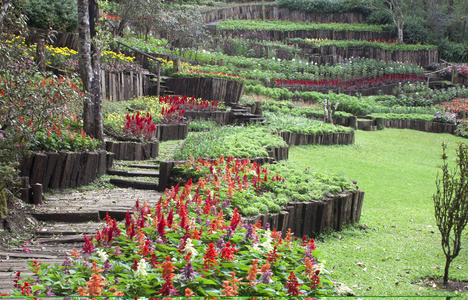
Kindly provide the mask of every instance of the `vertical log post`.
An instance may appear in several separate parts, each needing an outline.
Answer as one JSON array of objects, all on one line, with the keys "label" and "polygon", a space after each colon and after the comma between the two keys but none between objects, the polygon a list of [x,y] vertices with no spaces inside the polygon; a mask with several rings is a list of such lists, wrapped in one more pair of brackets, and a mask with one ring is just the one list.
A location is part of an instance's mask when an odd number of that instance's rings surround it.
[{"label": "vertical log post", "polygon": [[33,204],[37,205],[42,204],[43,191],[42,184],[38,183],[36,183],[32,185],[32,194]]},{"label": "vertical log post", "polygon": [[158,60],[157,63],[158,61],[157,74],[157,79],[156,96],[159,97],[160,95],[160,89],[161,75],[160,77],[161,64]]},{"label": "vertical log post", "polygon": [[26,177],[21,177],[22,185],[20,190],[21,194],[21,198],[23,202],[28,203],[29,203],[29,191],[30,193],[29,177],[24,176]]}]

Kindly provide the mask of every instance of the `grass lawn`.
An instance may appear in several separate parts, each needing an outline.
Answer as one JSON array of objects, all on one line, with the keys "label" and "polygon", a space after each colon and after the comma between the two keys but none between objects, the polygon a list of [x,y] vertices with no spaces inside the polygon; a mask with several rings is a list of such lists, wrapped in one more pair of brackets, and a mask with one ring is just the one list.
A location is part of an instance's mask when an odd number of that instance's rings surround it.
[{"label": "grass lawn", "polygon": [[[310,167],[318,171],[343,172],[351,179],[356,180],[360,189],[365,191],[364,204],[359,228],[349,227],[341,232],[334,233],[318,238],[317,248],[321,250],[334,279],[345,284],[356,292],[357,296],[432,296],[455,295],[455,292],[448,293],[439,287],[435,287],[427,278],[432,278],[441,281],[446,260],[440,244],[440,234],[435,222],[432,196],[435,191],[435,181],[441,161],[442,141],[449,142],[449,159],[453,160],[458,142],[468,141],[448,134],[435,134],[409,130],[387,129],[378,132],[356,131],[356,144],[349,146],[295,146],[290,149],[290,161],[298,167]],[[450,280],[468,281],[468,229],[465,229],[462,241],[462,249],[458,257],[452,262],[450,270]],[[463,297],[468,297],[468,293],[464,293]]]}]

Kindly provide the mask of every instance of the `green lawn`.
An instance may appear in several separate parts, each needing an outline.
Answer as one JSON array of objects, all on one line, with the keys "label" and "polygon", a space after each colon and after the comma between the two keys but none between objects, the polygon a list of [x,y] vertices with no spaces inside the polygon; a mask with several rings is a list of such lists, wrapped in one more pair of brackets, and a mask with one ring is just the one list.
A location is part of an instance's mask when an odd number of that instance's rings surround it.
[{"label": "green lawn", "polygon": [[[317,248],[321,250],[334,279],[345,284],[356,292],[357,296],[440,296],[450,294],[437,287],[430,287],[422,283],[423,278],[431,277],[440,280],[443,274],[445,259],[440,243],[440,234],[435,222],[433,207],[432,196],[435,191],[435,181],[438,167],[441,163],[442,141],[449,142],[450,156],[453,162],[457,142],[468,141],[448,134],[435,134],[409,130],[386,129],[378,132],[356,131],[356,144],[349,146],[295,146],[290,149],[290,161],[300,167],[310,167],[318,171],[343,172],[351,179],[356,180],[360,189],[365,191],[364,204],[359,225],[368,229],[361,229],[350,227],[341,232],[331,234],[318,239]],[[451,263],[450,280],[468,280],[468,230],[465,230],[460,255]]]}]

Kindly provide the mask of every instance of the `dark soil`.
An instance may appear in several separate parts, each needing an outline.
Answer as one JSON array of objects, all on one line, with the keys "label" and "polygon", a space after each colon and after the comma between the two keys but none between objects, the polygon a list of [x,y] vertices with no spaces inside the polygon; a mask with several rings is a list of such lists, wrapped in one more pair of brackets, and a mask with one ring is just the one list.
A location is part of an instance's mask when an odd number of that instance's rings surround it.
[{"label": "dark soil", "polygon": [[3,250],[14,248],[22,245],[33,237],[36,229],[39,225],[38,221],[30,215],[32,209],[31,205],[23,203],[20,199],[10,196],[8,200],[8,217],[4,220],[0,220],[0,249]]},{"label": "dark soil", "polygon": [[444,286],[443,282],[444,281],[439,278],[435,279],[436,278],[426,278],[428,279],[423,279],[425,283],[426,286],[431,287],[432,287],[444,290],[451,292],[468,292],[468,281],[450,281],[450,279],[446,286],[445,284]]}]

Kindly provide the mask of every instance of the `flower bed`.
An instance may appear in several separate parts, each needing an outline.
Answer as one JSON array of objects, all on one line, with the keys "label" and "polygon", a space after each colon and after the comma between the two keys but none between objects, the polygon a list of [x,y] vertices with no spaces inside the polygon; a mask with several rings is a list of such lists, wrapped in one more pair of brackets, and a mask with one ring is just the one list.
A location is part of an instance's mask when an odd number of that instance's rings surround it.
[{"label": "flower bed", "polygon": [[344,92],[365,90],[386,85],[394,85],[400,83],[421,82],[425,80],[424,76],[418,75],[404,75],[398,74],[381,76],[379,76],[372,78],[363,78],[345,81],[342,81],[338,79],[332,80],[322,80],[318,81],[306,80],[293,80],[273,79],[273,80],[279,88],[286,87],[291,90],[327,92],[330,90],[339,90]]}]

